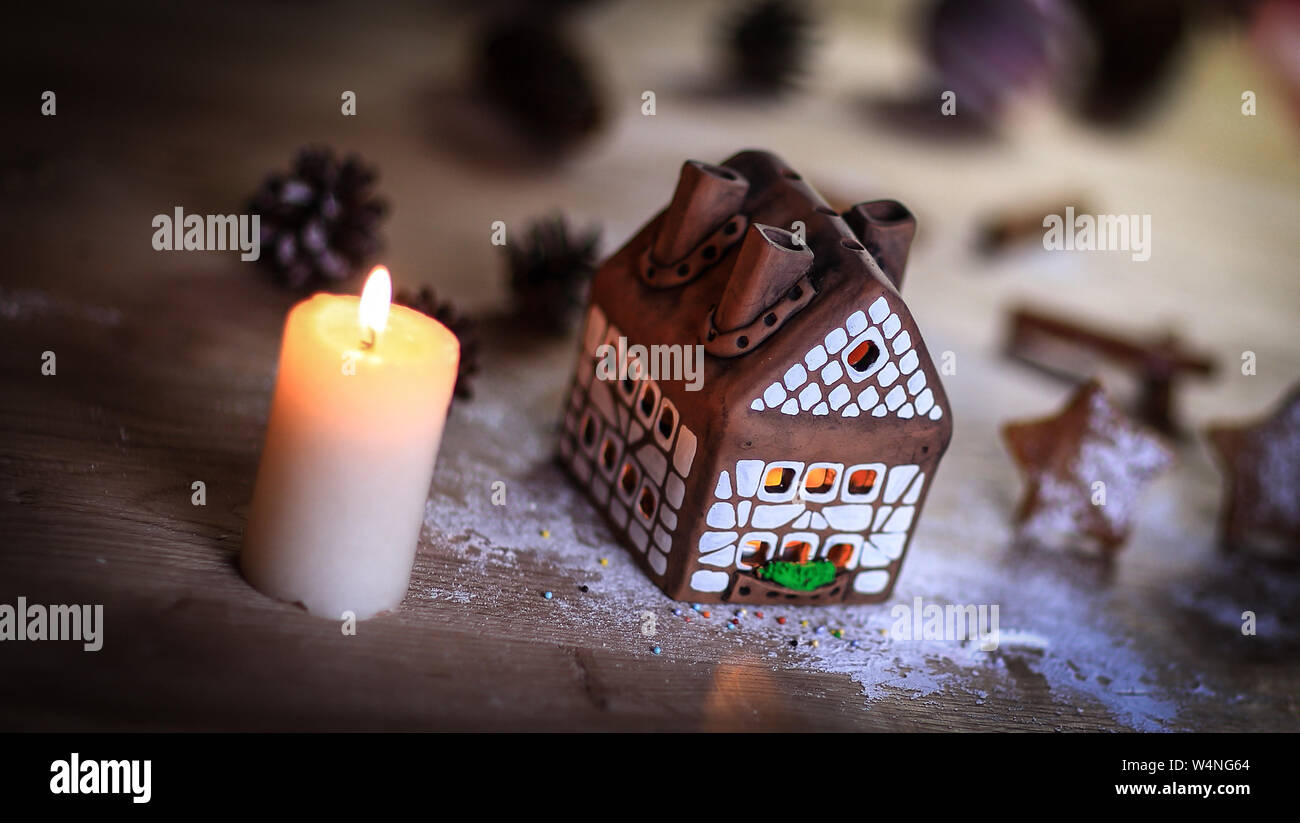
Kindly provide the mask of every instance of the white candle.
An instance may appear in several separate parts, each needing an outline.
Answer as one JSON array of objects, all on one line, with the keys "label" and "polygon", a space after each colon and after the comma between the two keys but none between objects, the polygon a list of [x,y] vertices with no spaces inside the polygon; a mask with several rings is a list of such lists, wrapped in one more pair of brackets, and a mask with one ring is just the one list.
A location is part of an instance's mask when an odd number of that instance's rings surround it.
[{"label": "white candle", "polygon": [[459,347],[456,337],[442,325],[415,310],[390,305],[391,284],[386,268],[374,269],[360,297],[318,294],[294,306],[286,320],[274,397],[241,558],[243,573],[254,586],[273,597],[302,604],[310,613],[336,619],[351,611],[359,620],[398,606],[407,589],[435,461],[456,377]]}]

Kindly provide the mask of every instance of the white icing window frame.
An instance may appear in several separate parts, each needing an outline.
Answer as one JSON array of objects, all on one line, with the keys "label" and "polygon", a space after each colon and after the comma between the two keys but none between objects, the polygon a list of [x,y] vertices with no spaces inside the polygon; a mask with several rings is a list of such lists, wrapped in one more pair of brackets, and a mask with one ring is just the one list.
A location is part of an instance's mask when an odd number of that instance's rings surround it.
[{"label": "white icing window frame", "polygon": [[[745,570],[752,570],[771,560],[781,542],[776,533],[768,531],[747,532],[738,540],[735,564],[738,569]],[[767,541],[768,547],[761,560],[757,565],[749,565],[744,562],[745,548],[747,544],[756,540]]]},{"label": "white icing window frame", "polygon": [[[798,500],[815,503],[826,503],[835,501],[844,477],[844,464],[821,461],[808,464],[806,469],[799,480]],[[826,492],[811,493],[807,491],[806,482],[812,471],[819,468],[835,471],[834,480],[830,490]]]},{"label": "white icing window frame", "polygon": [[[782,503],[791,502],[799,492],[805,463],[801,461],[774,461],[765,465],[761,475],[757,491],[757,499],[766,503]],[[776,493],[768,492],[766,486],[766,479],[773,469],[793,469],[793,479],[788,490]]]},{"label": "white icing window frame", "polygon": [[[840,500],[847,503],[874,503],[879,497],[882,492],[889,467],[882,463],[861,463],[852,465],[846,468],[841,486]],[[871,491],[864,494],[851,493],[849,480],[855,472],[860,470],[874,470],[877,474],[877,479]]]}]

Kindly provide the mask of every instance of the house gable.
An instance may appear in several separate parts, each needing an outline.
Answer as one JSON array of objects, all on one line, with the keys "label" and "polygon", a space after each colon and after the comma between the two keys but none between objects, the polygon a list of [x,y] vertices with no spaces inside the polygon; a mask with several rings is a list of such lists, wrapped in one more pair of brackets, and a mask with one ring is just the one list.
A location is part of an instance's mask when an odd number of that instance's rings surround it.
[{"label": "house gable", "polygon": [[815,338],[802,360],[791,363],[779,379],[769,384],[749,404],[756,412],[779,412],[786,415],[810,414],[816,416],[836,414],[847,419],[864,415],[878,418],[892,415],[898,418],[940,420],[944,414],[943,404],[936,395],[939,389],[929,357],[923,354],[906,319],[908,315],[900,300],[897,306],[883,293],[862,307],[849,307],[842,322]]}]

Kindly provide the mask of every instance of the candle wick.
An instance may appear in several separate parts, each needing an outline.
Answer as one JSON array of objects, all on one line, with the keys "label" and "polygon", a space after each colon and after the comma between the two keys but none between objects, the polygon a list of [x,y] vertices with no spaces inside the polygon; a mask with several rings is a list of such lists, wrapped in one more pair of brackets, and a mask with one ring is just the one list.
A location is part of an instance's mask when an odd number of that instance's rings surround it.
[{"label": "candle wick", "polygon": [[361,347],[363,350],[367,350],[373,347],[376,341],[376,330],[372,327],[366,327],[365,331],[368,335],[368,339],[363,339],[361,342]]}]

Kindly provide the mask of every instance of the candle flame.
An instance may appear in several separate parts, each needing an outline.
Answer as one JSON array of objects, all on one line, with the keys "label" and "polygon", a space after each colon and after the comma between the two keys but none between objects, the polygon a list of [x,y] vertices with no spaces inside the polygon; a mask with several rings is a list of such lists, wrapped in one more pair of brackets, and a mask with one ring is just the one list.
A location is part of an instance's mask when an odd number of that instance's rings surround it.
[{"label": "candle flame", "polygon": [[372,331],[376,336],[385,330],[390,309],[392,285],[389,272],[385,266],[376,266],[369,274],[361,295],[359,307],[359,320],[363,329]]}]

